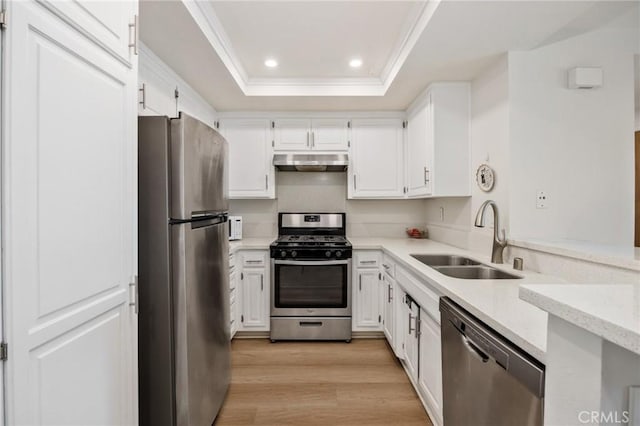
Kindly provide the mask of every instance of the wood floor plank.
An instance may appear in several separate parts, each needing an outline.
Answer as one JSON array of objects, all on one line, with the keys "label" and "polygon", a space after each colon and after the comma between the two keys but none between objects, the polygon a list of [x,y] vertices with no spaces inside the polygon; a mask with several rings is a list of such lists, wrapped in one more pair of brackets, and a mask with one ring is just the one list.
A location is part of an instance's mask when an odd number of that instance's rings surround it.
[{"label": "wood floor plank", "polygon": [[245,339],[232,342],[232,382],[222,409],[216,421],[216,426],[237,425],[432,425],[403,369],[383,339],[355,339],[350,344],[329,342],[284,342],[272,343],[267,339]]}]

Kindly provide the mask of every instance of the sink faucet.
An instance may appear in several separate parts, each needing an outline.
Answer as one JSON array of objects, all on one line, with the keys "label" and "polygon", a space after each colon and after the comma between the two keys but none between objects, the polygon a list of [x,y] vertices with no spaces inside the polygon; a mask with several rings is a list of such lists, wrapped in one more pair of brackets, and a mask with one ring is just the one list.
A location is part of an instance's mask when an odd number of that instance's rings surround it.
[{"label": "sink faucet", "polygon": [[496,263],[503,263],[503,253],[504,249],[507,245],[505,230],[502,228],[502,238],[499,234],[499,214],[497,204],[492,200],[486,200],[480,207],[476,216],[475,223],[475,227],[484,227],[484,218],[485,212],[488,206],[491,206],[493,210],[494,220],[494,236],[492,250],[491,262]]}]

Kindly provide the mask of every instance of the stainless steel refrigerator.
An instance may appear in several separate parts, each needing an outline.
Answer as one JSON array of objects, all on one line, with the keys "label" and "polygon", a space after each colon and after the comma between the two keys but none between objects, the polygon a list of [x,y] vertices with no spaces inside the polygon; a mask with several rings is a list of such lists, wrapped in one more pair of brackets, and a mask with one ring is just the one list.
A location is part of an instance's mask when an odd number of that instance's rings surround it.
[{"label": "stainless steel refrigerator", "polygon": [[141,425],[199,426],[212,424],[223,402],[230,380],[230,358],[228,241],[227,142],[218,132],[192,117],[182,113],[178,118],[156,117],[140,117],[138,147],[139,183],[139,316],[138,320],[139,364],[139,413]]}]

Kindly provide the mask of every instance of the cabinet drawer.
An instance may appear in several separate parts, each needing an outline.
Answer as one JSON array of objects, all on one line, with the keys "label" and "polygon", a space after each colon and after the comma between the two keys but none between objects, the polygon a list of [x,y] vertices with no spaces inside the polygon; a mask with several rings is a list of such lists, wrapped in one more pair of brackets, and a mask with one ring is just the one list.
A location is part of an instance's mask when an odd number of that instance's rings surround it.
[{"label": "cabinet drawer", "polygon": [[379,268],[381,261],[381,257],[379,252],[371,251],[373,252],[357,252],[354,254],[356,267],[359,268]]},{"label": "cabinet drawer", "polygon": [[266,265],[267,253],[265,252],[246,252],[242,254],[242,263],[243,267],[263,267]]},{"label": "cabinet drawer", "polygon": [[382,265],[383,269],[387,275],[388,274],[391,277],[395,277],[395,271],[396,265],[394,261],[392,259],[385,255],[382,260]]}]

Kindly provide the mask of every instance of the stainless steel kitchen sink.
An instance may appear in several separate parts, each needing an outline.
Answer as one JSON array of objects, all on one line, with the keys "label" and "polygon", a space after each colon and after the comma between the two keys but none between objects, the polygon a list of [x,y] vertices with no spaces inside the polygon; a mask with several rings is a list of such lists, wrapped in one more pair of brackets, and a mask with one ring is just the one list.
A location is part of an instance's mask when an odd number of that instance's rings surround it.
[{"label": "stainless steel kitchen sink", "polygon": [[488,266],[480,265],[476,265],[474,266],[437,266],[433,268],[443,274],[451,277],[465,279],[521,279],[522,277],[499,270]]},{"label": "stainless steel kitchen sink", "polygon": [[457,255],[435,254],[411,254],[410,256],[414,258],[424,264],[431,267],[442,266],[451,266],[474,265],[480,265],[480,263],[474,260],[461,256]]}]

